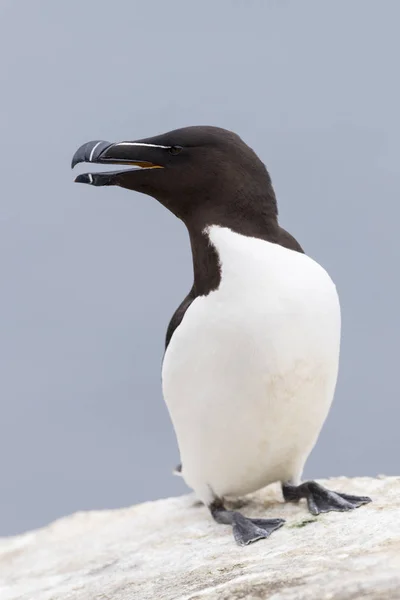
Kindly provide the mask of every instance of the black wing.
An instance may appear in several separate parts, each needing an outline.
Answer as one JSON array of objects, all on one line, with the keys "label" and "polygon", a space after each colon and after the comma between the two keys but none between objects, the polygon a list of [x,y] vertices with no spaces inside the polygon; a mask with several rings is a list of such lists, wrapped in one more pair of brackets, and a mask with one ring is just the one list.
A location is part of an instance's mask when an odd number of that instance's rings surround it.
[{"label": "black wing", "polygon": [[304,253],[304,251],[300,245],[294,237],[284,229],[280,227],[279,237],[278,241],[279,245],[292,250],[302,253]]},{"label": "black wing", "polygon": [[192,287],[189,293],[182,302],[177,309],[173,315],[168,326],[166,335],[165,346],[165,350],[166,350],[170,341],[175,330],[180,324],[184,316],[186,311],[193,301],[195,299],[196,295]]}]

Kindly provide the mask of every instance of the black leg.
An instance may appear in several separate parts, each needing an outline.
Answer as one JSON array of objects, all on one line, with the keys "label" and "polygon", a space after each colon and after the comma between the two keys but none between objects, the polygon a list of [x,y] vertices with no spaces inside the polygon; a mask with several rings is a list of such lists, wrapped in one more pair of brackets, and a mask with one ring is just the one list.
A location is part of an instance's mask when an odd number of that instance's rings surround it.
[{"label": "black leg", "polygon": [[297,486],[286,483],[282,483],[282,490],[285,501],[297,502],[302,498],[306,498],[309,510],[312,514],[317,515],[321,513],[332,511],[348,511],[357,508],[362,505],[371,502],[371,498],[364,496],[356,496],[327,490],[315,481],[309,481]]},{"label": "black leg", "polygon": [[216,499],[209,507],[211,514],[216,522],[222,524],[231,525],[233,530],[234,537],[238,545],[242,546],[247,545],[261,539],[269,537],[272,532],[282,526],[285,521],[282,519],[252,519],[245,517],[240,513],[236,511],[227,510],[224,506],[222,500]]}]

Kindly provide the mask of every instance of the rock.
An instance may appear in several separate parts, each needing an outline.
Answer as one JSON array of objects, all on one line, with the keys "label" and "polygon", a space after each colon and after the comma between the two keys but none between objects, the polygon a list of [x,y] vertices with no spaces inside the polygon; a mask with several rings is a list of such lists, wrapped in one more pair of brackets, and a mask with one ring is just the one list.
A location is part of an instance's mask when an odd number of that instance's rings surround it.
[{"label": "rock", "polygon": [[348,513],[328,513],[315,518],[308,513],[303,502],[297,505],[284,505],[278,486],[271,486],[252,496],[242,510],[244,514],[287,518],[287,525],[272,534],[270,538],[246,547],[235,546],[230,527],[215,524],[204,507],[195,502],[192,495],[151,502],[119,510],[83,512],[61,519],[42,529],[15,537],[0,539],[0,599],[8,600],[264,600],[382,600],[400,598],[400,477],[379,478],[333,479],[322,483],[338,491],[372,496],[374,502]]}]

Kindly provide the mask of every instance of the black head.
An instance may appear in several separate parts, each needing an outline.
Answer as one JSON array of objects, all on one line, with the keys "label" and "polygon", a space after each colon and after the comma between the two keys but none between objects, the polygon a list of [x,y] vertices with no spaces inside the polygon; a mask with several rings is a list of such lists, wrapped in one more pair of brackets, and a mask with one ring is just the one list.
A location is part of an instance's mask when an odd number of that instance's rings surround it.
[{"label": "black head", "polygon": [[243,217],[260,214],[276,220],[276,202],[269,175],[264,165],[253,151],[234,133],[221,128],[206,126],[194,126],[176,130],[150,138],[114,143],[99,141],[88,142],[79,148],[72,159],[72,167],[81,162],[135,166],[134,169],[79,175],[75,181],[98,186],[114,185],[151,195],[188,224],[198,219],[205,224],[223,224],[235,217]]}]

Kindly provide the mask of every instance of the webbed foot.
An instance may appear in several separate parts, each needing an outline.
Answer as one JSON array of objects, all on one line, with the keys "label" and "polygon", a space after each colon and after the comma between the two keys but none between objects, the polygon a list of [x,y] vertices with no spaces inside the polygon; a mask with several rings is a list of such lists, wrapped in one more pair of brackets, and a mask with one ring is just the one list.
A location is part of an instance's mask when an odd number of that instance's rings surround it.
[{"label": "webbed foot", "polygon": [[298,486],[294,486],[290,484],[282,484],[282,490],[285,501],[296,502],[302,498],[306,498],[309,511],[314,515],[331,511],[348,511],[359,507],[372,501],[370,497],[351,495],[328,490],[314,481],[307,481]]},{"label": "webbed foot", "polygon": [[243,516],[240,512],[227,510],[224,506],[221,500],[217,499],[209,507],[211,514],[216,522],[222,524],[231,524],[235,541],[238,545],[243,546],[248,545],[262,539],[268,538],[272,532],[281,527],[285,523],[284,519],[272,519],[250,518]]}]

